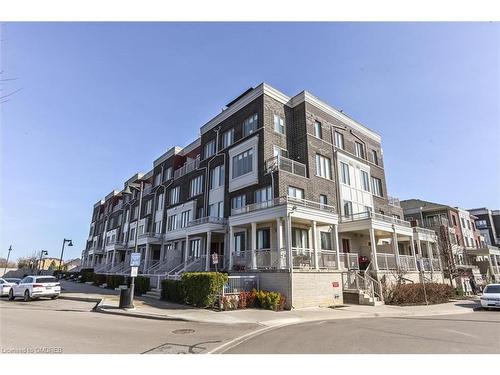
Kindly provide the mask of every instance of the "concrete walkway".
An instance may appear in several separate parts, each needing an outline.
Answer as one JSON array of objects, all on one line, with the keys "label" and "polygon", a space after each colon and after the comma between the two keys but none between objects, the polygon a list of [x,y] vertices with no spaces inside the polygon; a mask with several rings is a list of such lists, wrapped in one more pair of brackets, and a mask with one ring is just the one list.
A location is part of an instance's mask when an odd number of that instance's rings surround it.
[{"label": "concrete walkway", "polygon": [[177,320],[225,324],[255,323],[265,327],[270,327],[318,320],[364,318],[373,317],[390,317],[444,315],[458,314],[471,312],[478,305],[477,301],[465,300],[455,301],[443,304],[424,306],[399,306],[383,305],[379,306],[347,305],[335,308],[315,308],[297,309],[290,311],[273,312],[268,310],[252,309],[229,311],[216,311],[208,309],[203,309],[162,301],[147,297],[136,297],[134,301],[135,309],[118,309],[119,300],[118,291],[100,288],[91,285],[62,281],[63,293],[61,298],[100,300],[95,310],[104,313],[152,319]]}]

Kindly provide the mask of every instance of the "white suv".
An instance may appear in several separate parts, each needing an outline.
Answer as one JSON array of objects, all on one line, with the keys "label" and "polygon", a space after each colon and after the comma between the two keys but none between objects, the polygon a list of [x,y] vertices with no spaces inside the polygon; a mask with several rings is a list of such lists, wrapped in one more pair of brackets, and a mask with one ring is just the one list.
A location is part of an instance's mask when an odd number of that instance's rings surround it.
[{"label": "white suv", "polygon": [[41,297],[49,297],[53,299],[57,298],[60,294],[60,285],[56,278],[52,276],[25,276],[19,283],[12,286],[9,292],[9,300],[13,300],[17,297],[23,297],[24,301],[27,301]]}]

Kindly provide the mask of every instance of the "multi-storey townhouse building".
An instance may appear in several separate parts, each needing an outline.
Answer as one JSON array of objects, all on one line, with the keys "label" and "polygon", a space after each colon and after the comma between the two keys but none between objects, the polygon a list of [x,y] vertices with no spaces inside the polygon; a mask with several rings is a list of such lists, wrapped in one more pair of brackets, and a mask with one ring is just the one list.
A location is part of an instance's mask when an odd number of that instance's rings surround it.
[{"label": "multi-storey townhouse building", "polygon": [[[199,138],[184,148],[174,147],[154,161],[152,170],[145,174],[137,174],[125,182],[123,190],[113,192],[95,204],[84,262],[99,272],[128,273],[128,256],[136,243],[143,259],[139,270],[157,285],[162,278],[175,277],[185,271],[222,269],[233,275],[258,277],[260,288],[281,291],[287,298],[287,304],[294,307],[331,304],[334,293],[342,296],[376,290],[380,296],[380,279],[394,279],[397,273],[413,280],[420,279],[417,258],[423,258],[422,271],[442,280],[441,265],[435,232],[424,228],[414,228],[405,220],[398,200],[388,195],[381,142],[381,136],[305,91],[291,98],[264,83],[246,91],[228,104],[224,110],[201,127]],[[142,187],[142,204],[139,212],[140,193],[136,186]],[[218,263],[214,264],[212,254],[217,254]]]},{"label": "multi-storey townhouse building", "polygon": [[475,221],[476,228],[479,230],[484,237],[487,244],[490,245],[500,247],[500,211],[496,210],[491,210],[487,208],[483,207],[484,208],[468,209],[469,213],[477,218]]},{"label": "multi-storey townhouse building", "polygon": [[414,225],[435,230],[438,237],[447,277],[462,285],[464,289],[471,290],[469,280],[473,276],[476,283],[483,283],[490,280],[498,280],[499,270],[497,266],[497,249],[493,248],[485,243],[484,238],[476,227],[477,217],[458,207],[452,207],[447,205],[415,199],[401,201],[405,219],[409,221]]}]

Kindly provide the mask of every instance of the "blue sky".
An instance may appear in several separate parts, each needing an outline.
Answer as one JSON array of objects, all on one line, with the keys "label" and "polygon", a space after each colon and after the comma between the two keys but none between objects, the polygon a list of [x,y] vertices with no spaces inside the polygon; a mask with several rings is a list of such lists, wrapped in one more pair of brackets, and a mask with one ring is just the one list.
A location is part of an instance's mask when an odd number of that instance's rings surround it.
[{"label": "blue sky", "polygon": [[186,145],[197,135],[199,127],[219,112],[224,105],[247,88],[264,81],[291,96],[305,89],[382,135],[386,173],[389,193],[402,199],[415,197],[468,208],[482,206],[500,209],[500,113],[500,26],[494,23],[301,23],[254,23],[248,24],[226,23],[187,24],[170,23],[8,23],[3,26],[2,62],[3,76],[19,78],[3,85],[2,95],[17,89],[23,89],[1,105],[1,174],[2,184],[0,256],[5,256],[8,245],[13,245],[13,259],[44,249],[52,256],[59,256],[63,237],[73,239],[75,246],[66,250],[69,257],[78,257],[85,245],[93,204],[136,172],[150,170],[153,160],[173,145]]}]

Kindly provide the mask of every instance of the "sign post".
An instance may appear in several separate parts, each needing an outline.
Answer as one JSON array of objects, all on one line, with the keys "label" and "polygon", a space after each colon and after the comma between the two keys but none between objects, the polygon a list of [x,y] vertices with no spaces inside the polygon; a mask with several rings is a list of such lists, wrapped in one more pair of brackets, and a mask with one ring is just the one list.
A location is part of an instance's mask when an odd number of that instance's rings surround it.
[{"label": "sign post", "polygon": [[339,282],[335,281],[332,282],[332,287],[334,291],[334,295],[333,306],[334,310],[336,305],[336,299],[337,301],[340,297],[340,295],[338,289],[340,287]]},{"label": "sign post", "polygon": [[130,298],[132,304],[133,302],[134,293],[135,287],[135,277],[137,276],[138,272],[138,267],[140,266],[141,258],[141,253],[139,252],[134,252],[136,253],[131,253],[130,257],[131,275],[130,273],[131,278],[130,289]]},{"label": "sign post", "polygon": [[217,268],[218,262],[218,254],[216,253],[214,253],[211,255],[212,259],[212,263],[213,263],[215,267],[215,271],[218,272]]}]

